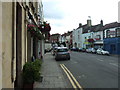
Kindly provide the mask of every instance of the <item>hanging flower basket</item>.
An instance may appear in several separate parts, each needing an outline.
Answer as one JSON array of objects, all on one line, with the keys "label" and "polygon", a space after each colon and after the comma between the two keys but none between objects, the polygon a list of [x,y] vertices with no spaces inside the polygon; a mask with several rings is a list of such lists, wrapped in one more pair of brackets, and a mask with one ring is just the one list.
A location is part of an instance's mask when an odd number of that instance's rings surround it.
[{"label": "hanging flower basket", "polygon": [[46,33],[50,32],[51,29],[50,24],[49,24],[45,22],[42,22],[44,23],[40,25],[39,28],[42,33]]},{"label": "hanging flower basket", "polygon": [[30,33],[33,38],[36,34],[37,30],[37,26],[36,26],[32,24],[28,24],[27,29],[29,33],[30,31]]},{"label": "hanging flower basket", "polygon": [[39,40],[43,40],[44,38],[44,36],[38,31],[36,32],[36,36]]}]

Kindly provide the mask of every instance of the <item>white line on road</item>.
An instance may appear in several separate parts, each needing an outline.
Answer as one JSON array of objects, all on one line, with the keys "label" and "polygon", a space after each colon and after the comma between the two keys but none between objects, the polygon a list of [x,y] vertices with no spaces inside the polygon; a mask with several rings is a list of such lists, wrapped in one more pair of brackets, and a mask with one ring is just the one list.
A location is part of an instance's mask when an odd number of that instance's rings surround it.
[{"label": "white line on road", "polygon": [[98,59],[96,60],[101,61],[102,61],[104,60]]},{"label": "white line on road", "polygon": [[118,68],[118,64],[114,63],[108,63],[114,66],[117,66]]}]

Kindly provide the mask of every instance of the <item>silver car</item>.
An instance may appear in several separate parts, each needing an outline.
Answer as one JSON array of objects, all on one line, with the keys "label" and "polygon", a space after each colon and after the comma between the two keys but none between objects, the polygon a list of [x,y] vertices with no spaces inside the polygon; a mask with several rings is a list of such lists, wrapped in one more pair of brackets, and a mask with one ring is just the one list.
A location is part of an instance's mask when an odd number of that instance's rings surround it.
[{"label": "silver car", "polygon": [[70,60],[70,55],[69,51],[67,47],[58,47],[55,54],[55,60],[61,60],[65,59]]}]

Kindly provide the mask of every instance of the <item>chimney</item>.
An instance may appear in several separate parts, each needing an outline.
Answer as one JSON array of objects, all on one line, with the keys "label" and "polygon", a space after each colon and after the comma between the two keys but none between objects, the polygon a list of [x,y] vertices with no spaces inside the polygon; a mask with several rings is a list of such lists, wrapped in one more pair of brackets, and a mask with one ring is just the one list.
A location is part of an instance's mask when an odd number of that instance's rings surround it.
[{"label": "chimney", "polygon": [[100,23],[101,24],[103,25],[103,20],[101,20]]},{"label": "chimney", "polygon": [[79,27],[83,26],[81,25],[83,24],[79,23]]},{"label": "chimney", "polygon": [[91,20],[87,20],[87,25],[90,26],[91,26]]},{"label": "chimney", "polygon": [[88,16],[87,25],[89,26],[93,25],[91,23],[91,18],[92,17]]}]

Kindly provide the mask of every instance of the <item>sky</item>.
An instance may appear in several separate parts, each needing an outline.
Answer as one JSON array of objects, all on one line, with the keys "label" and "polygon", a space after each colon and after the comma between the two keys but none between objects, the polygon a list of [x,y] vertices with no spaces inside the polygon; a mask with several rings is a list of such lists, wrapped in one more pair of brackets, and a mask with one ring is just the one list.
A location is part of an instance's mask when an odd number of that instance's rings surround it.
[{"label": "sky", "polygon": [[44,21],[47,21],[51,26],[51,32],[49,33],[53,34],[58,33],[62,34],[66,32],[71,31],[79,26],[79,23],[82,23],[82,25],[87,24],[87,19],[89,19],[89,15],[92,21],[92,25],[96,25],[100,23],[101,20],[103,20],[103,23],[104,25],[110,23],[118,21],[118,3],[120,0],[42,0],[43,5],[44,17]]}]

